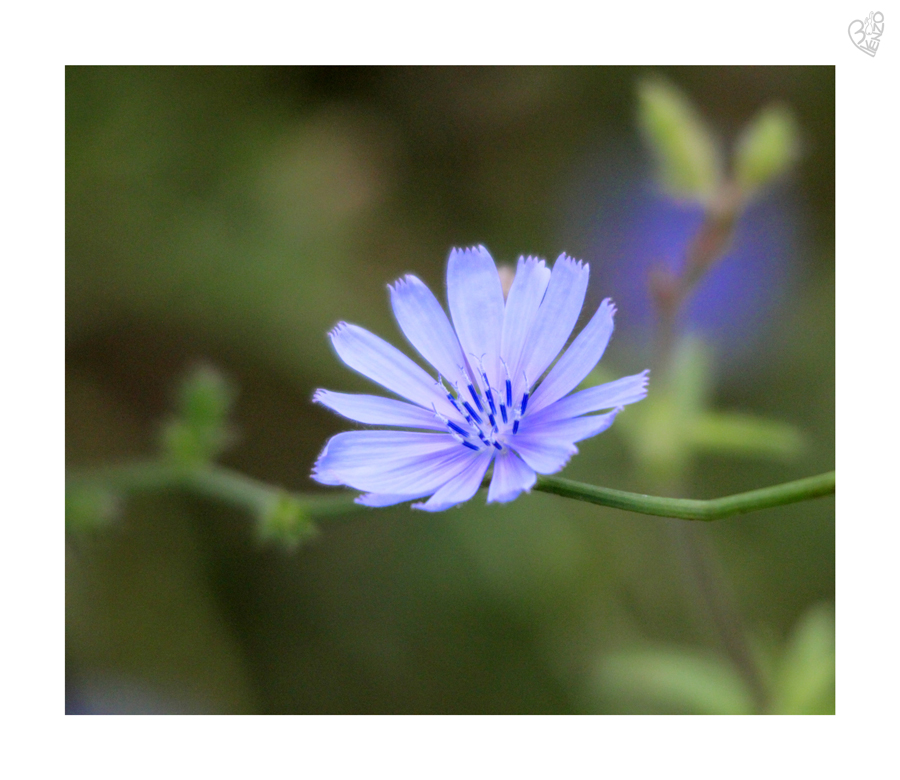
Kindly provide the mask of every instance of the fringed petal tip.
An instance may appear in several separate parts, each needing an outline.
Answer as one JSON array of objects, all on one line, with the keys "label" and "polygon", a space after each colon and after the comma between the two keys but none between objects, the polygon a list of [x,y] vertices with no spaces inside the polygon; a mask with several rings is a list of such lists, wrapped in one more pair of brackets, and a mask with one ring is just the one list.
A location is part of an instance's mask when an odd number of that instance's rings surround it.
[{"label": "fringed petal tip", "polygon": [[343,484],[338,478],[334,476],[326,466],[324,466],[324,462],[327,457],[331,441],[330,439],[325,444],[322,450],[317,458],[310,475],[312,479],[322,484],[329,485],[338,485]]},{"label": "fringed petal tip", "polygon": [[387,286],[390,292],[394,294],[401,291],[405,288],[412,285],[424,285],[424,283],[417,277],[413,274],[405,274],[405,275],[395,280],[392,284],[388,284]]},{"label": "fringed petal tip", "polygon": [[650,369],[646,369],[640,373],[641,381],[640,387],[643,392],[643,397],[638,400],[642,400],[647,394],[649,382]]},{"label": "fringed petal tip", "polygon": [[475,255],[483,258],[485,257],[493,261],[492,257],[487,249],[483,245],[479,244],[468,247],[455,247],[451,249],[450,257],[459,256]]},{"label": "fringed petal tip", "polygon": [[332,341],[344,331],[348,326],[345,321],[339,321],[334,327],[328,334],[328,336]]},{"label": "fringed petal tip", "polygon": [[542,258],[535,256],[520,256],[517,265],[546,267],[546,261]]},{"label": "fringed petal tip", "polygon": [[311,478],[315,481],[321,484],[333,486],[343,485],[343,483],[341,479],[333,475],[329,470],[320,468],[315,465],[311,473]]},{"label": "fringed petal tip", "polygon": [[574,266],[579,271],[584,271],[585,273],[589,273],[590,266],[587,262],[580,260],[568,255],[568,254],[564,252],[559,255],[556,261],[557,264],[560,263],[568,264]]}]

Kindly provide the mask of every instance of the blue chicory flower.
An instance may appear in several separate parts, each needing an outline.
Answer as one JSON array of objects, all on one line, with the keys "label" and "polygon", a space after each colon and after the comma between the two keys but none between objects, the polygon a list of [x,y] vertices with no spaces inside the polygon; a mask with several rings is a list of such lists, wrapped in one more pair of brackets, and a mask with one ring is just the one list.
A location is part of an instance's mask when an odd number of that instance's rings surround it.
[{"label": "blue chicory flower", "polygon": [[420,430],[362,430],[340,433],[327,442],[314,467],[313,478],[324,485],[343,485],[365,492],[355,500],[366,506],[380,507],[431,496],[412,508],[439,512],[472,498],[493,462],[487,502],[508,502],[534,486],[537,474],[552,474],[562,469],[577,450],[575,443],[605,431],[625,405],[645,398],[649,371],[570,394],[600,360],[613,331],[614,304],[607,298],[542,381],[538,382],[564,347],[579,317],[588,284],[589,266],[562,254],[550,270],[540,258],[520,258],[506,301],[497,268],[485,247],[451,251],[447,274],[448,300],[453,326],[427,285],[411,274],[389,287],[394,314],[406,338],[437,372],[437,379],[395,348],[364,328],[341,322],[329,335],[343,363],[408,401],[317,390],[313,400],[356,422]]}]

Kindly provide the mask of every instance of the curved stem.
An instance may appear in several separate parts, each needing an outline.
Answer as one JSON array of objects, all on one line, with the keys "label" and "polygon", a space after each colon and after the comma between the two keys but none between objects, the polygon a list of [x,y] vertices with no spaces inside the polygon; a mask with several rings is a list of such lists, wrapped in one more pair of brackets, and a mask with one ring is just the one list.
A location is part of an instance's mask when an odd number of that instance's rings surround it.
[{"label": "curved stem", "polygon": [[[224,467],[213,465],[186,467],[150,461],[106,468],[66,478],[70,484],[90,484],[125,493],[178,489],[192,492],[254,512],[263,510],[280,497],[287,495],[302,505],[309,514],[320,517],[361,510],[350,494],[331,495],[312,495],[289,492]],[[539,476],[534,489],[577,500],[637,513],[689,520],[712,521],[735,515],[811,499],[835,493],[835,471],[770,487],[710,500],[681,499],[632,493],[550,476]]]},{"label": "curved stem", "polygon": [[645,495],[585,484],[557,477],[539,476],[534,489],[596,504],[644,514],[689,520],[714,521],[735,515],[807,500],[835,493],[835,471],[815,476],[751,491],[709,500],[683,499]]}]

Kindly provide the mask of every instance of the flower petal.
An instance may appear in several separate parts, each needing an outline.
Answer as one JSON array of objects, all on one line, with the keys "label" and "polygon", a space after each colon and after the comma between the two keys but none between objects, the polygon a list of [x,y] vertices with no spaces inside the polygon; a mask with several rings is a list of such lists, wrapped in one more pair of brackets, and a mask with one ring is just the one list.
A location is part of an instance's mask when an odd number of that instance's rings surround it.
[{"label": "flower petal", "polygon": [[377,493],[366,493],[357,497],[354,502],[361,505],[372,507],[386,507],[413,500],[420,498],[428,493],[423,494],[401,495]]},{"label": "flower petal", "polygon": [[545,423],[571,418],[590,413],[638,402],[646,397],[649,378],[649,369],[640,373],[580,391],[549,405],[534,414],[530,408],[521,424]]},{"label": "flower petal", "polygon": [[322,389],[318,389],[313,396],[313,402],[321,404],[347,418],[359,422],[368,424],[422,428],[447,432],[447,428],[431,411],[399,400],[363,394],[345,394]]},{"label": "flower petal", "polygon": [[[405,489],[382,487],[382,483],[396,481],[404,474],[414,474],[416,465],[437,472],[435,465],[451,454],[462,453],[475,454],[463,447],[450,435],[401,431],[346,431],[336,435],[327,442],[314,467],[312,478],[324,484],[343,484],[365,491],[395,493],[407,492]],[[434,487],[411,485],[409,492],[420,490],[425,494],[442,484],[439,477]]]},{"label": "flower petal", "polygon": [[[473,369],[482,361],[490,382],[495,386],[499,386],[501,365],[499,361],[504,312],[504,299],[499,274],[492,258],[482,245],[474,248],[462,250],[454,249],[450,255],[447,274],[448,302],[454,326],[463,350]],[[477,384],[483,384],[479,375]]]},{"label": "flower petal", "polygon": [[525,462],[529,466],[539,474],[551,474],[559,471],[567,464],[572,455],[577,454],[577,447],[561,442],[547,443],[538,438],[516,435],[516,440],[509,445]]},{"label": "flower petal", "polygon": [[[545,422],[523,419],[519,434],[525,440],[563,443],[572,445],[576,442],[592,437],[604,431],[611,426],[616,416],[623,409],[619,407],[603,415],[593,415],[549,422]],[[518,437],[510,444],[518,448],[519,444]]]},{"label": "flower petal", "polygon": [[485,474],[493,456],[493,447],[484,450],[473,457],[465,467],[431,496],[427,502],[420,504],[413,504],[411,508],[434,512],[444,510],[468,500],[476,493],[483,481]]},{"label": "flower petal", "polygon": [[344,479],[344,484],[357,490],[382,494],[405,495],[416,497],[429,495],[463,471],[472,460],[477,457],[476,452],[460,446],[442,454],[432,454],[416,459],[392,463],[379,463],[373,466],[367,471],[358,471]]},{"label": "flower petal", "polygon": [[[551,272],[543,260],[531,257],[526,259],[519,257],[516,274],[506,302],[501,343],[501,355],[504,359],[512,379],[513,397],[518,399],[524,391],[524,382],[522,376],[522,365],[526,344],[551,277]],[[499,378],[501,382],[505,379],[505,374]]]},{"label": "flower petal", "polygon": [[534,392],[529,405],[532,413],[536,413],[569,393],[590,373],[602,357],[613,331],[615,307],[610,299],[605,299],[590,321],[575,339]]},{"label": "flower petal", "polygon": [[497,453],[494,460],[494,469],[487,499],[487,503],[496,502],[504,503],[514,500],[522,491],[530,491],[536,481],[536,472],[513,452],[507,448],[501,453]]},{"label": "flower petal", "polygon": [[583,304],[589,277],[589,266],[562,253],[554,265],[550,281],[538,313],[537,319],[528,339],[527,354],[522,367],[530,383],[534,385],[565,345],[577,321]]},{"label": "flower petal", "polygon": [[442,307],[428,287],[414,275],[407,275],[390,287],[392,307],[398,323],[409,341],[423,357],[442,374],[449,377],[458,377],[459,367],[465,363],[459,341]]},{"label": "flower petal", "polygon": [[433,405],[447,415],[456,416],[454,409],[440,390],[435,380],[409,358],[387,342],[361,327],[341,322],[329,335],[339,356],[346,365],[388,389],[427,409]]}]

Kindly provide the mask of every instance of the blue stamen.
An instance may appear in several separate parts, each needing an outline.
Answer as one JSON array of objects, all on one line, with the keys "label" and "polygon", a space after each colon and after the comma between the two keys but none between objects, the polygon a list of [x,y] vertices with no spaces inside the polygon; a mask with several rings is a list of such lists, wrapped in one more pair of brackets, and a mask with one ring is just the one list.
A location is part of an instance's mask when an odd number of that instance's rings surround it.
[{"label": "blue stamen", "polygon": [[514,423],[512,431],[513,434],[516,434],[519,426],[519,420],[515,420]]},{"label": "blue stamen", "polygon": [[479,411],[483,411],[483,406],[479,396],[475,389],[471,383],[468,384],[468,389]]},{"label": "blue stamen", "polygon": [[511,381],[508,377],[506,380],[506,406],[512,407],[512,392]]},{"label": "blue stamen", "polygon": [[478,424],[482,424],[482,420],[472,407],[467,401],[463,401],[463,405],[465,408]]},{"label": "blue stamen", "polygon": [[503,423],[507,423],[508,421],[507,414],[507,410],[505,405],[501,403],[500,408]]},{"label": "blue stamen", "polygon": [[453,422],[447,419],[446,423],[450,429],[467,438],[469,434],[468,432]]},{"label": "blue stamen", "polygon": [[461,443],[465,446],[477,452],[480,451],[480,448],[473,444],[467,441],[462,441]]},{"label": "blue stamen", "polygon": [[502,451],[502,447],[498,442],[494,441],[491,442],[495,448]]},{"label": "blue stamen", "polygon": [[492,427],[495,432],[499,430],[498,429],[496,422],[495,416],[492,414],[488,414],[488,418],[490,423]]},{"label": "blue stamen", "polygon": [[496,408],[491,388],[489,384],[487,384],[487,378],[485,374],[484,376],[486,388],[486,396],[492,413],[496,416]]},{"label": "blue stamen", "polygon": [[526,410],[529,396],[528,392],[524,393],[521,405],[520,416],[524,415]]}]

